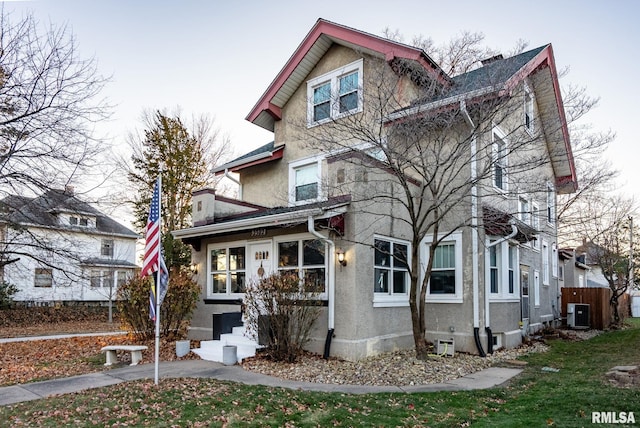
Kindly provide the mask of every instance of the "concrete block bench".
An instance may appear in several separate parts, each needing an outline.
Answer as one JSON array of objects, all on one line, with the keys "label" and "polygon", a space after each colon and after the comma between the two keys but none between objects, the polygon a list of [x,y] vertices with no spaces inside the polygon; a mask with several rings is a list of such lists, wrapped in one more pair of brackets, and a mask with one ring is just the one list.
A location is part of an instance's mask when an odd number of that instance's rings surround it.
[{"label": "concrete block bench", "polygon": [[131,353],[131,365],[137,365],[142,359],[142,351],[147,350],[147,346],[139,345],[110,345],[102,348],[101,351],[106,353],[106,361],[105,366],[109,366],[113,364],[118,362],[117,355],[116,351],[127,351]]}]

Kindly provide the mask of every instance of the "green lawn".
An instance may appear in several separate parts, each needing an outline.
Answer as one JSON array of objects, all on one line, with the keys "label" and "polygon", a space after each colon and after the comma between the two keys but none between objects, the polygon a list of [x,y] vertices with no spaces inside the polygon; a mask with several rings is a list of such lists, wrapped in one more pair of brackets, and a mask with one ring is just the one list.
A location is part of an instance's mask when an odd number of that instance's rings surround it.
[{"label": "green lawn", "polygon": [[[357,395],[317,393],[254,386],[200,379],[162,380],[158,388],[150,381],[132,382],[70,395],[24,403],[0,408],[0,426],[266,426],[400,426],[451,427],[462,426],[495,427],[567,427],[600,426],[591,424],[591,412],[633,412],[640,427],[640,389],[617,389],[606,382],[604,375],[612,366],[640,364],[640,319],[630,321],[631,329],[606,333],[585,342],[552,341],[550,352],[542,354],[533,354],[525,358],[528,363],[523,373],[507,386],[484,391],[407,394],[383,394]],[[560,372],[544,372],[543,367],[558,368]]]}]

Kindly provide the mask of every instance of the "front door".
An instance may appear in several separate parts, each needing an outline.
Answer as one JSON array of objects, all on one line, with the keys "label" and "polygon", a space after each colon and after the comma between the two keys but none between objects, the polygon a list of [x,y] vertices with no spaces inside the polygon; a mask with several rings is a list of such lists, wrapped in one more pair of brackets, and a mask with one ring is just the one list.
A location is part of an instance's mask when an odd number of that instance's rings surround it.
[{"label": "front door", "polygon": [[250,244],[248,253],[249,263],[249,269],[247,275],[249,281],[257,282],[261,278],[265,278],[273,272],[273,246],[271,241],[262,241],[262,242]]}]

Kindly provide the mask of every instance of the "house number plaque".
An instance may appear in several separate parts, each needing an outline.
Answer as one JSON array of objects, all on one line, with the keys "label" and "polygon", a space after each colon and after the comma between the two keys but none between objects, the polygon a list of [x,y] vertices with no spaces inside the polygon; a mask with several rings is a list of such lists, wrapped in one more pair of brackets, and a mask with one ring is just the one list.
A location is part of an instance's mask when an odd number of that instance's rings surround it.
[{"label": "house number plaque", "polygon": [[267,232],[268,231],[264,228],[260,228],[262,229],[253,229],[251,232],[251,237],[257,237],[266,236]]}]

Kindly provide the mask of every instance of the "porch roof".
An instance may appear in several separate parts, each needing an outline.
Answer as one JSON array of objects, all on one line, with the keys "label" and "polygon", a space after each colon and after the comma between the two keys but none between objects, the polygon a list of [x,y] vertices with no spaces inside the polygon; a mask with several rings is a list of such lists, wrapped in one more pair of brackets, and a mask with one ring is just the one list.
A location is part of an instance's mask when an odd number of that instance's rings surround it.
[{"label": "porch roof", "polygon": [[331,198],[326,201],[294,207],[277,207],[219,219],[214,223],[173,231],[173,237],[188,241],[229,233],[238,232],[259,228],[282,227],[305,223],[310,216],[317,220],[328,219],[345,213],[350,202],[350,195]]}]

